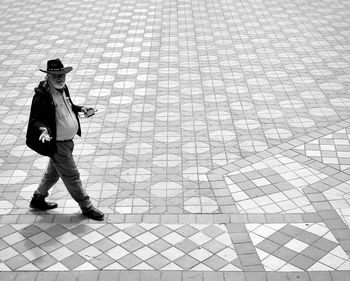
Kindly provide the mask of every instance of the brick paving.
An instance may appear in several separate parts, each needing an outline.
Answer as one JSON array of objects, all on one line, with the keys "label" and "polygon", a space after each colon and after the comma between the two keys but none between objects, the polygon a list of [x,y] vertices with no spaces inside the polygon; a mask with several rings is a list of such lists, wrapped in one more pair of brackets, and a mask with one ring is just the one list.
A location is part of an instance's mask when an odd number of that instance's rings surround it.
[{"label": "brick paving", "polygon": [[[345,0],[298,1],[272,0],[227,1],[195,0],[190,1],[126,0],[117,1],[73,0],[56,2],[3,0],[0,5],[0,183],[0,280],[103,280],[175,281],[179,280],[266,281],[279,280],[350,281],[350,100],[348,96],[350,88],[350,3]],[[49,199],[58,203],[59,208],[46,212],[28,210],[29,201],[49,160],[25,147],[25,135],[33,89],[42,78],[39,68],[45,68],[46,60],[57,57],[74,68],[66,79],[74,102],[99,108],[97,114],[89,119],[81,119],[83,136],[75,139],[75,155],[84,185],[96,206],[107,214],[104,222],[86,220],[60,180],[52,190]]]}]

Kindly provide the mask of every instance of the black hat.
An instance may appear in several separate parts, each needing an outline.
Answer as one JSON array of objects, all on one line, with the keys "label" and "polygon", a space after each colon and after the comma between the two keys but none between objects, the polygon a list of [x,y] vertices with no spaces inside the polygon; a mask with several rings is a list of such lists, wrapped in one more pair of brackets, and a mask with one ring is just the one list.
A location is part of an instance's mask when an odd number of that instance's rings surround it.
[{"label": "black hat", "polygon": [[70,67],[64,67],[60,59],[55,59],[51,60],[48,60],[47,63],[47,70],[38,69],[41,71],[45,73],[52,74],[66,74],[72,70],[74,68]]}]

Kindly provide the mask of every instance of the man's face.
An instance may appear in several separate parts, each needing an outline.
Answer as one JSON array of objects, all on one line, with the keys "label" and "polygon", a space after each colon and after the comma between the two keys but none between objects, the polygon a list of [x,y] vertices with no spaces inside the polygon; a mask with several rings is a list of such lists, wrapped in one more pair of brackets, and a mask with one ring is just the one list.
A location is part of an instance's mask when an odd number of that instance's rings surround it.
[{"label": "man's face", "polygon": [[66,74],[48,74],[48,78],[52,84],[56,89],[62,89],[65,85],[65,80]]}]

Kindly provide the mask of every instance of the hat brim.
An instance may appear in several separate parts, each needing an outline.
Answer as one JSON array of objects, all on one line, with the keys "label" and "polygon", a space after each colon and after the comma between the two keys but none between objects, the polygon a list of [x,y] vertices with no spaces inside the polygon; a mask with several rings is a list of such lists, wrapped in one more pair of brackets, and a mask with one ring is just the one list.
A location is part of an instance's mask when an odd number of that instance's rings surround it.
[{"label": "hat brim", "polygon": [[66,67],[61,70],[56,71],[54,70],[48,70],[50,71],[39,69],[40,71],[48,74],[58,74],[58,75],[62,74],[66,74],[70,72],[70,70],[71,72],[73,68],[71,67]]}]

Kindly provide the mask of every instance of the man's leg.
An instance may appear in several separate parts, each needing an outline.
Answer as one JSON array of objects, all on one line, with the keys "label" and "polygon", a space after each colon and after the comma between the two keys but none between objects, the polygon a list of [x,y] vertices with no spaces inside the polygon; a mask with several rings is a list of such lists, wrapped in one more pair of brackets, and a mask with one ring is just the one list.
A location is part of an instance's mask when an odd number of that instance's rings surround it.
[{"label": "man's leg", "polygon": [[72,154],[74,146],[73,141],[57,141],[57,153],[54,154],[52,158],[56,170],[63,181],[68,191],[72,197],[79,205],[82,210],[83,214],[93,219],[103,219],[103,213],[94,208],[87,193],[86,193],[84,189],[80,178],[80,174],[77,167]]},{"label": "man's leg", "polygon": [[58,174],[56,169],[51,158],[50,159],[46,171],[36,191],[36,193],[38,193],[43,196],[47,197],[49,195],[48,191],[52,188],[54,184],[56,184],[59,179],[59,174]]},{"label": "man's leg", "polygon": [[54,166],[51,157],[45,173],[37,189],[34,193],[32,199],[30,203],[30,207],[33,208],[43,210],[53,209],[57,207],[57,203],[46,202],[45,199],[49,194],[48,192],[59,179],[59,176]]},{"label": "man's leg", "polygon": [[82,209],[91,208],[92,204],[89,197],[83,188],[78,169],[72,155],[73,148],[74,146],[73,141],[57,141],[57,151],[52,157],[54,167],[64,183],[68,191],[72,197],[79,205]]}]

